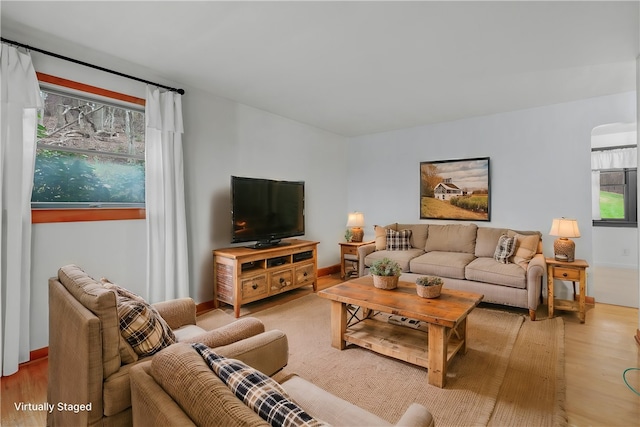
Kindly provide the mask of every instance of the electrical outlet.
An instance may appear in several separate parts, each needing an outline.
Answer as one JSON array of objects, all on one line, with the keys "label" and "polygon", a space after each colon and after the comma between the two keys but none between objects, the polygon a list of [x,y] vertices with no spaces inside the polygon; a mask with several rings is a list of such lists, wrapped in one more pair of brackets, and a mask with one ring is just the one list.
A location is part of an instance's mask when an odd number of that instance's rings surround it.
[{"label": "electrical outlet", "polygon": [[629,256],[630,252],[628,248],[623,248],[622,253],[623,256]]}]

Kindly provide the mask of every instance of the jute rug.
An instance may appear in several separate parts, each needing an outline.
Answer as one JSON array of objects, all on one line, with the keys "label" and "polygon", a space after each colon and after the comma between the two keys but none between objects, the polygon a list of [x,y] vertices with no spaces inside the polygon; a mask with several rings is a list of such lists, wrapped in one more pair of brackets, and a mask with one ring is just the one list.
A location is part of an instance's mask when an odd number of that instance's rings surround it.
[{"label": "jute rug", "polygon": [[468,330],[469,338],[467,355],[455,355],[448,368],[446,388],[442,389],[427,384],[427,370],[354,346],[342,351],[332,348],[330,342],[330,301],[311,294],[250,315],[262,320],[268,329],[276,328],[284,331],[289,338],[290,356],[288,367],[276,375],[276,379],[295,373],[330,392],[367,410],[392,423],[396,422],[412,402],[421,403],[431,411],[438,426],[562,426],[567,424],[564,408],[564,324],[561,318],[531,322],[525,315],[478,307],[469,316]]}]

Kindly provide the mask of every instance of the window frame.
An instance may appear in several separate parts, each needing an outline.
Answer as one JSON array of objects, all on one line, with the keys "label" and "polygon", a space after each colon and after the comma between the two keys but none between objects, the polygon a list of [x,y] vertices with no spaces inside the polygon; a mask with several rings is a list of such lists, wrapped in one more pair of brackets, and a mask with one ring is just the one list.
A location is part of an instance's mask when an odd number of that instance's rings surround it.
[{"label": "window frame", "polygon": [[[146,219],[146,211],[145,207],[94,207],[72,208],[57,207],[51,208],[31,207],[32,223],[46,223],[92,221],[125,220]],[[46,74],[45,73],[35,72],[39,82],[48,85],[70,89],[70,94],[75,95],[72,91],[78,92],[77,96],[82,96],[82,93],[88,94],[114,101],[145,106],[147,100],[129,95]]]},{"label": "window frame", "polygon": [[637,168],[618,168],[614,169],[599,170],[599,172],[622,172],[624,175],[624,197],[625,219],[606,219],[592,220],[592,226],[602,227],[637,228],[638,224],[637,217],[637,204],[638,200],[637,187]]}]

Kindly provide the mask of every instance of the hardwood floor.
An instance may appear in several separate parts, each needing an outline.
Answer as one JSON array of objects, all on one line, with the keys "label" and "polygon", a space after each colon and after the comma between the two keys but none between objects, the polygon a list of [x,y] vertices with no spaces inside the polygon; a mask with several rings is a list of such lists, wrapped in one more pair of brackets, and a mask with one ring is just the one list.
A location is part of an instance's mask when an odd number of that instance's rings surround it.
[{"label": "hardwood floor", "polygon": [[[640,347],[634,339],[638,325],[638,309],[598,303],[587,312],[586,323],[580,324],[576,313],[558,312],[565,322],[566,409],[570,426],[636,426],[640,424],[640,396],[636,395],[625,385],[622,374],[626,368],[640,368]],[[18,373],[1,379],[2,404],[0,426],[45,426],[47,416],[42,412],[16,410],[15,404],[21,402],[36,404],[46,402],[47,360],[42,359],[21,366]],[[312,289],[302,288],[280,296],[244,306],[242,314],[249,314],[309,294]],[[320,289],[342,282],[337,275],[321,277],[318,284]],[[630,371],[626,377],[631,386],[640,391],[640,371]],[[546,305],[539,307],[537,315],[539,320],[546,318]],[[232,307],[224,306],[224,310],[232,314]]]}]

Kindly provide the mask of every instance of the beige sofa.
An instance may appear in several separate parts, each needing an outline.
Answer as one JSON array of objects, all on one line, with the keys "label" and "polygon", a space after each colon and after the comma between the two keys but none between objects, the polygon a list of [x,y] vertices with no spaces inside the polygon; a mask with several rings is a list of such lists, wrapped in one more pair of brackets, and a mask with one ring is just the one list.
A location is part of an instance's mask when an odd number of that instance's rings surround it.
[{"label": "beige sofa", "polygon": [[[484,302],[499,304],[528,309],[531,319],[535,321],[535,314],[542,297],[542,285],[547,266],[542,251],[541,233],[534,231],[517,231],[504,228],[479,227],[475,224],[395,224],[384,227],[375,227],[376,236],[375,243],[359,246],[359,275],[365,275],[373,262],[386,257],[398,261],[403,271],[403,280],[414,281],[418,277],[424,275],[440,276],[445,280],[445,288],[474,292],[484,295]],[[516,246],[514,255],[508,259],[508,264],[495,261],[494,256],[501,235],[516,236]],[[409,246],[402,250],[390,250],[386,236],[394,234],[386,230],[397,232],[404,230],[403,235],[409,235]]]},{"label": "beige sofa", "polygon": [[[121,336],[115,294],[75,265],[68,265],[59,269],[57,277],[49,279],[49,323],[48,402],[57,406],[47,417],[47,426],[132,426],[130,376],[131,368],[156,356],[137,359],[136,354]],[[264,325],[256,318],[237,319],[220,310],[213,310],[196,317],[196,305],[189,297],[164,302],[153,305],[175,334],[179,341],[193,341],[204,342],[211,347],[223,346],[223,351],[231,352],[246,362],[267,373],[276,372],[286,364],[288,359],[288,347],[286,337],[283,332],[277,330],[265,331]],[[59,404],[85,405],[77,410],[59,410]]]},{"label": "beige sofa", "polygon": [[[131,380],[133,419],[135,426],[236,426],[269,427],[268,423],[247,406],[223,383],[191,345],[184,343],[177,343],[156,354],[152,360],[135,366],[131,370]],[[293,374],[280,383],[288,395],[308,414],[333,426],[391,426],[387,421],[329,393]],[[412,404],[395,425],[409,427],[434,426],[433,417],[427,409],[418,404]],[[215,352],[227,357],[236,358],[233,350],[222,348]]]}]

